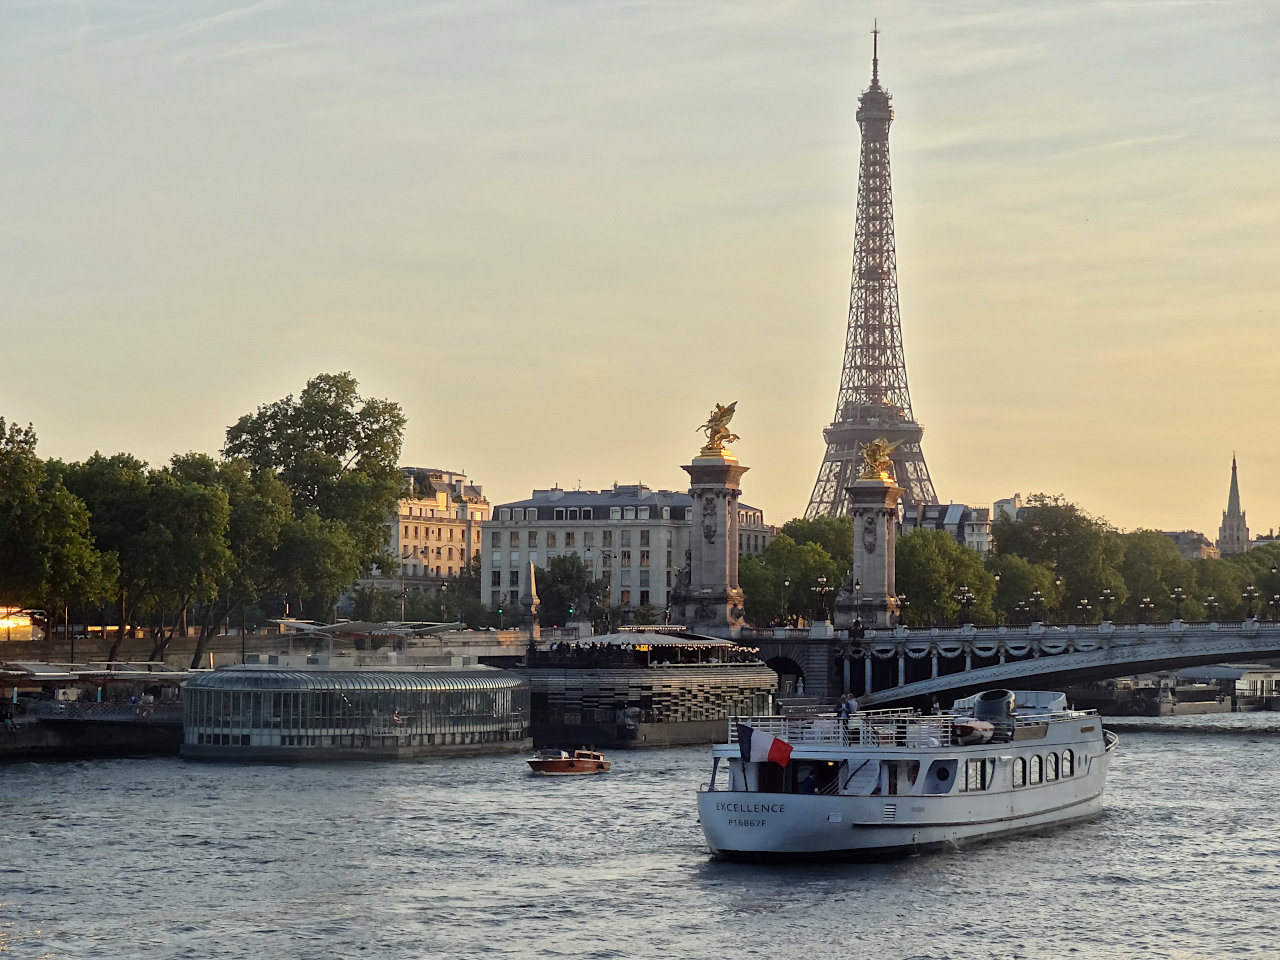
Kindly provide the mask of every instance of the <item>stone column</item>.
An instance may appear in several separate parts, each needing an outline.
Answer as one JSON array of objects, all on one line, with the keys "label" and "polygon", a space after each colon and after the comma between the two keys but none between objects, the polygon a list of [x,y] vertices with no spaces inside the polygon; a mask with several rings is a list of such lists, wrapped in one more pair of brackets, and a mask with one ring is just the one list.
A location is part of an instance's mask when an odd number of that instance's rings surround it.
[{"label": "stone column", "polygon": [[525,590],[520,597],[521,623],[527,633],[530,646],[535,646],[540,639],[540,626],[538,617],[540,604],[536,589],[535,576],[536,568],[534,562],[529,562],[528,567]]},{"label": "stone column", "polygon": [[691,464],[682,467],[691,477],[692,515],[690,519],[690,543],[687,580],[673,602],[673,616],[695,632],[733,639],[739,636],[744,620],[744,596],[738,581],[738,499],[740,495],[739,479],[749,468],[739,464],[737,459],[722,449],[704,448]]},{"label": "stone column", "polygon": [[[851,504],[850,514],[854,521],[854,539],[852,568],[836,599],[836,627],[849,629],[860,616],[866,628],[886,628],[894,625],[899,611],[895,581],[896,539],[898,524],[898,502],[903,492],[886,474],[876,478],[860,478],[847,488]],[[860,590],[854,588],[855,581],[860,583]]]}]

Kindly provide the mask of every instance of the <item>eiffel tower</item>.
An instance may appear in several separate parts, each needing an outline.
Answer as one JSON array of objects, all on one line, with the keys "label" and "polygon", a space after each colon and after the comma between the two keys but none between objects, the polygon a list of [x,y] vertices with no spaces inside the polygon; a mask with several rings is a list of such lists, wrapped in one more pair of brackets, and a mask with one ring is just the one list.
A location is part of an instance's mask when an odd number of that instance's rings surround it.
[{"label": "eiffel tower", "polygon": [[899,311],[888,137],[889,128],[894,116],[889,93],[880,84],[878,76],[878,31],[874,31],[871,86],[861,95],[856,117],[861,129],[861,153],[851,293],[841,382],[833,421],[824,431],[827,449],[804,517],[841,516],[849,512],[846,489],[861,473],[860,446],[879,437],[898,442],[891,455],[897,484],[904,488],[904,505],[938,503],[921,448],[922,428],[914,421],[906,376]]}]

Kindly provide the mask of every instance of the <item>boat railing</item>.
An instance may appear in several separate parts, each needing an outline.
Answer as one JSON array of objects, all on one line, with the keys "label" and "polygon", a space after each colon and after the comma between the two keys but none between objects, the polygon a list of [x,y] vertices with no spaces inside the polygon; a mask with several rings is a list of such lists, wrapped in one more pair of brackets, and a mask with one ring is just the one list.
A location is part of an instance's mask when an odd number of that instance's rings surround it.
[{"label": "boat railing", "polygon": [[[952,714],[922,715],[910,710],[880,710],[860,712],[849,717],[830,715],[799,717],[764,716],[731,718],[728,725],[728,740],[730,744],[739,742],[738,729],[740,725],[771,735],[788,743],[876,746],[906,748],[935,747],[954,743],[956,721],[966,719]],[[1015,727],[1028,727],[1095,716],[1097,711],[1061,711],[1053,713],[1018,715],[995,723],[997,740],[1009,740]]]}]

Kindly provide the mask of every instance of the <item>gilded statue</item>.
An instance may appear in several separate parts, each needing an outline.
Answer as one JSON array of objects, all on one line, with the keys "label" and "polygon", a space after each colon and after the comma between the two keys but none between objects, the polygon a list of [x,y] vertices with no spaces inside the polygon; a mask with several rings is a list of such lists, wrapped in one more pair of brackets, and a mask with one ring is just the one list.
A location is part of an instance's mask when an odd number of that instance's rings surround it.
[{"label": "gilded statue", "polygon": [[884,436],[860,445],[860,455],[865,463],[858,479],[891,479],[891,452],[904,441],[901,440],[890,442]]},{"label": "gilded statue", "polygon": [[740,439],[738,435],[731,432],[727,425],[733,417],[736,409],[736,400],[726,406],[717,403],[711,412],[706,423],[696,429],[706,432],[707,442],[703,449],[704,453],[714,453],[723,450],[725,444],[734,442]]}]

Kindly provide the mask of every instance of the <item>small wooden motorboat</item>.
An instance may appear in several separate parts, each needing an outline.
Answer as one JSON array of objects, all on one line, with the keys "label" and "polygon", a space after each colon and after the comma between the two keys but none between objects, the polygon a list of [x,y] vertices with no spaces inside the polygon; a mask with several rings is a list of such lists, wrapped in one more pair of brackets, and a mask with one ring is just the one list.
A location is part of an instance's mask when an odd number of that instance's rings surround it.
[{"label": "small wooden motorboat", "polygon": [[563,750],[543,750],[527,761],[533,773],[544,775],[578,775],[604,773],[609,771],[611,766],[602,753],[590,750],[576,750],[571,753]]}]

